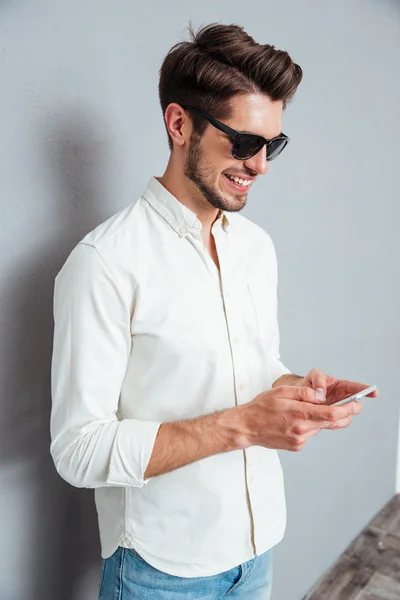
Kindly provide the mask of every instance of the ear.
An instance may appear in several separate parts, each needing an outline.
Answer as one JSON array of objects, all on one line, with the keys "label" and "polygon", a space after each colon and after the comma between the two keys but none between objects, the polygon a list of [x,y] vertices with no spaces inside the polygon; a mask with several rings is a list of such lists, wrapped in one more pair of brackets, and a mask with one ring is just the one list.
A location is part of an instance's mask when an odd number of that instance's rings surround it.
[{"label": "ear", "polygon": [[174,144],[178,146],[182,146],[189,141],[192,130],[192,123],[188,113],[177,103],[170,103],[167,107],[164,116],[165,124]]}]

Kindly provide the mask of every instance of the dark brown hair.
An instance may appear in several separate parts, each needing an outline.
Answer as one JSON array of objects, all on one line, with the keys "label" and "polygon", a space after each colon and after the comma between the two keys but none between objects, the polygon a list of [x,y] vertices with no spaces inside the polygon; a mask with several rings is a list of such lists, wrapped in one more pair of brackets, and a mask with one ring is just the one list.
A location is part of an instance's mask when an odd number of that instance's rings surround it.
[{"label": "dark brown hair", "polygon": [[[295,92],[302,78],[302,69],[298,64],[294,63],[286,51],[278,50],[272,45],[258,43],[239,26],[235,24],[227,25],[212,23],[200,28],[195,33],[190,23],[188,29],[191,40],[177,43],[169,51],[160,67],[159,96],[163,116],[168,105],[172,102],[191,105],[220,120],[228,119],[233,115],[229,100],[238,94],[264,94],[273,100],[282,100],[284,110]],[[207,121],[190,111],[194,131],[201,136],[208,125]],[[173,148],[172,141],[167,129],[169,149]]]}]

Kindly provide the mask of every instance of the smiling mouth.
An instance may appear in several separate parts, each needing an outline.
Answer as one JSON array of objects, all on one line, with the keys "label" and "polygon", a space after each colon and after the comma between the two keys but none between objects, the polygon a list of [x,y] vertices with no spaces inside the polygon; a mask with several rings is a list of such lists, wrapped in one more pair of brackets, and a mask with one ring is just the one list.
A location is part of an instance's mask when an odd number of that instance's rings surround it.
[{"label": "smiling mouth", "polygon": [[236,191],[245,192],[247,191],[252,183],[252,181],[251,181],[245,185],[238,183],[237,183],[232,180],[225,174],[224,175],[224,176],[230,187]]}]

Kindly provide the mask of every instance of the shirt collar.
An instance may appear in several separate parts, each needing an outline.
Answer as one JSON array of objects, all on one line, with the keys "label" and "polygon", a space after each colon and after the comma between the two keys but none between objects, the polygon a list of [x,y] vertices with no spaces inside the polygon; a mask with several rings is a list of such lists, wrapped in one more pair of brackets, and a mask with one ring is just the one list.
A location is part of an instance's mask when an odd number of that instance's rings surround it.
[{"label": "shirt collar", "polygon": [[[200,231],[201,227],[201,223],[196,214],[181,202],[171,193],[152,175],[148,183],[143,196],[151,205],[169,224],[179,235],[184,236],[188,234],[190,230]],[[225,231],[229,228],[229,220],[224,210],[220,210],[218,217],[213,226],[222,226]]]}]

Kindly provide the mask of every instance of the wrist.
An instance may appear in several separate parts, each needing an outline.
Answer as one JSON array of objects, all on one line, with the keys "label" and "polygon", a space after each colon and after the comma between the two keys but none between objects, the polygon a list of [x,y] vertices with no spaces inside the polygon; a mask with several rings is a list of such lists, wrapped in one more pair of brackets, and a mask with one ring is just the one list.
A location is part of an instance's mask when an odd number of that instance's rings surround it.
[{"label": "wrist", "polygon": [[299,376],[294,374],[285,374],[280,377],[272,384],[272,388],[274,388],[283,385],[296,386],[300,386],[304,380],[304,377]]},{"label": "wrist", "polygon": [[237,406],[218,413],[219,425],[220,430],[222,431],[226,441],[226,451],[248,448],[251,444],[249,440],[247,424],[247,412],[251,404],[250,402],[246,404]]}]

